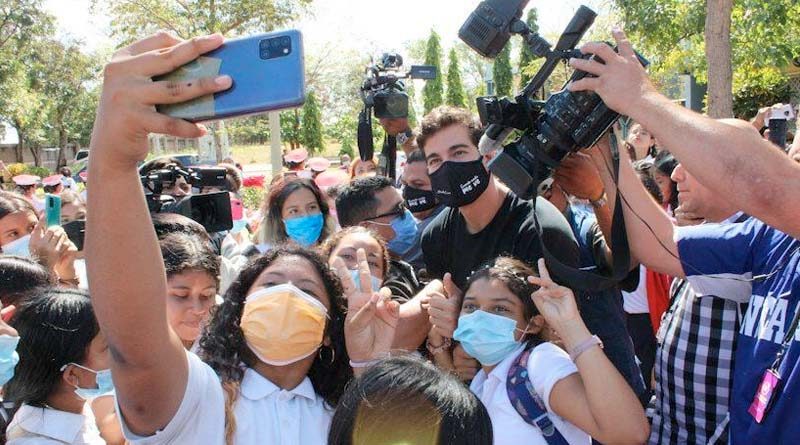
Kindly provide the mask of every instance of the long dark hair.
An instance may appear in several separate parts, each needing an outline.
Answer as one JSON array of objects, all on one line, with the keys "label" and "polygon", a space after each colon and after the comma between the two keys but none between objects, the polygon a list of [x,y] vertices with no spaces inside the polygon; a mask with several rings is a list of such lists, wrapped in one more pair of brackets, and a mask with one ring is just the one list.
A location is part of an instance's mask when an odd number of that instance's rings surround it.
[{"label": "long dark hair", "polygon": [[90,343],[100,331],[88,293],[82,290],[62,288],[47,288],[27,299],[16,310],[9,324],[19,332],[20,340],[17,349],[20,360],[15,369],[14,377],[4,386],[4,398],[14,402],[15,409],[24,404],[39,407],[45,407],[49,395],[56,389],[62,378],[61,367],[69,363],[84,363]]},{"label": "long dark hair", "polygon": [[17,305],[35,292],[37,289],[46,287],[55,284],[53,277],[48,269],[32,259],[15,256],[0,255],[0,301],[4,307],[11,305]]},{"label": "long dark hair", "polygon": [[159,241],[167,277],[179,274],[185,271],[198,271],[206,273],[213,277],[218,287],[220,276],[220,260],[212,248],[208,240],[186,233],[170,233]]},{"label": "long dark hair", "polygon": [[235,429],[235,420],[233,416],[233,407],[245,369],[242,365],[253,366],[257,360],[246,344],[240,325],[247,293],[260,274],[279,258],[292,256],[303,258],[313,265],[314,271],[321,277],[330,299],[329,317],[325,334],[331,341],[329,354],[318,353],[307,375],[316,391],[331,407],[336,405],[352,375],[344,339],[344,322],[346,314],[346,305],[340,280],[330,269],[320,255],[312,251],[292,246],[286,246],[269,251],[246,266],[227,290],[222,304],[212,309],[209,323],[200,341],[202,359],[219,375],[227,395],[226,406],[226,439],[229,443]]},{"label": "long dark hair", "polygon": [[368,369],[350,384],[335,411],[328,437],[328,445],[363,445],[375,443],[410,443],[433,444],[490,445],[493,440],[491,420],[485,407],[472,392],[455,377],[440,370],[430,363],[412,356],[401,356],[382,361]]},{"label": "long dark hair", "polygon": [[678,199],[678,194],[677,183],[673,181],[671,176],[678,163],[674,156],[668,151],[662,149],[655,157],[654,166],[660,173],[665,175],[669,179],[671,194],[669,204],[673,210],[677,208],[679,204]]},{"label": "long dark hair", "polygon": [[[470,275],[465,286],[465,293],[473,283],[480,279],[497,280],[504,284],[512,294],[519,298],[523,306],[523,317],[527,321],[540,313],[532,300],[531,296],[539,287],[528,282],[527,276],[539,276],[533,269],[523,262],[511,257],[500,256],[486,262]],[[532,347],[544,342],[540,335],[526,334],[528,347]]]},{"label": "long dark hair", "polygon": [[307,189],[313,193],[325,222],[319,238],[316,242],[323,242],[335,229],[335,223],[331,215],[327,200],[313,180],[305,178],[296,178],[286,177],[272,184],[261,213],[264,215],[260,237],[260,241],[273,245],[285,243],[289,240],[282,217],[282,210],[285,202],[291,194],[300,189]]}]

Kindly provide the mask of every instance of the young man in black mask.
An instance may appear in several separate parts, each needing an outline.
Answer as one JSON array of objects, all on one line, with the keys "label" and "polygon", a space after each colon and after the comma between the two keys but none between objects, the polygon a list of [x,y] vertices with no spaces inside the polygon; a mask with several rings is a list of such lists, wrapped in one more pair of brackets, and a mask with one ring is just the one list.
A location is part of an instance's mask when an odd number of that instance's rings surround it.
[{"label": "young man in black mask", "polygon": [[427,165],[424,154],[421,150],[417,149],[408,155],[401,179],[402,187],[402,193],[405,204],[417,220],[418,234],[417,240],[409,257],[417,260],[411,262],[420,274],[425,269],[420,242],[421,236],[425,229],[446,207],[439,202],[432,188],[430,179],[427,170]]},{"label": "young man in black mask", "polygon": [[[484,262],[501,254],[511,255],[533,265],[542,255],[539,236],[534,223],[534,202],[517,197],[485,168],[490,156],[482,157],[477,147],[482,131],[479,121],[467,110],[450,107],[439,107],[423,118],[417,142],[425,154],[432,187],[441,203],[448,207],[425,229],[421,244],[428,273],[431,278],[440,278],[449,271],[455,284],[462,288],[471,272]],[[535,208],[547,249],[563,263],[573,266],[578,264],[578,247],[569,225],[561,213],[545,199],[537,198]]]}]

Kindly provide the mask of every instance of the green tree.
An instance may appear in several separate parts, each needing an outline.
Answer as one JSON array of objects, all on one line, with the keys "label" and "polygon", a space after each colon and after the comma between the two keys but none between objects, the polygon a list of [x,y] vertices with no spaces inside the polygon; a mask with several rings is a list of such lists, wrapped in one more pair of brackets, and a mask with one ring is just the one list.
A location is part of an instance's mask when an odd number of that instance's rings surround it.
[{"label": "green tree", "polygon": [[292,150],[300,147],[301,139],[301,134],[300,115],[299,108],[295,108],[295,109],[284,111],[280,113],[280,118],[281,136],[284,142],[288,142]]},{"label": "green tree", "polygon": [[[158,30],[167,30],[182,38],[219,32],[229,37],[258,31],[262,32],[276,29],[287,25],[306,11],[312,0],[135,0],[92,0],[93,9],[102,9],[111,19],[112,34],[126,44]],[[222,141],[225,128],[224,121],[210,124],[209,129],[214,141],[216,157],[218,162],[224,157]]]},{"label": "green tree", "polygon": [[406,84],[406,92],[409,98],[408,111],[408,123],[410,128],[415,128],[417,124],[417,118],[415,106],[416,101],[415,98],[415,91],[414,84],[413,80],[408,80]]},{"label": "green tree", "polygon": [[432,30],[427,42],[425,57],[425,64],[435,66],[437,73],[436,78],[427,81],[423,90],[424,104],[424,113],[426,114],[436,107],[443,104],[443,94],[444,90],[442,78],[441,62],[442,58],[442,51],[439,34]]},{"label": "green tree", "polygon": [[513,76],[510,60],[510,46],[512,45],[507,44],[494,61],[493,73],[494,75],[494,81],[496,88],[495,92],[497,96],[512,96]]},{"label": "green tree", "polygon": [[76,43],[63,44],[56,40],[47,40],[36,46],[36,50],[31,52],[31,75],[36,78],[35,84],[41,91],[49,105],[48,121],[54,131],[54,141],[60,148],[57,163],[57,167],[65,166],[66,162],[66,151],[68,143],[75,138],[70,133],[71,123],[81,116],[79,108],[82,101],[91,100],[87,93],[86,85],[98,76],[99,68],[96,57],[85,55]]},{"label": "green tree", "polygon": [[[662,81],[676,74],[687,73],[694,75],[701,83],[709,82],[709,71],[714,72],[706,55],[706,36],[705,31],[708,8],[716,5],[705,0],[613,0],[621,16],[629,36],[637,50],[650,60],[652,73],[656,81]],[[772,75],[766,75],[769,71],[787,66],[800,44],[800,34],[796,32],[800,25],[800,3],[795,0],[737,0],[733,4],[730,20],[730,34],[731,56],[726,58],[733,66],[733,89],[734,98],[740,97],[738,92],[745,88],[751,92],[760,81],[771,79]],[[748,108],[734,102],[734,110]],[[724,74],[725,67],[717,67],[720,71]],[[768,84],[763,84],[758,88],[763,90]]]},{"label": "green tree", "polygon": [[[527,45],[523,44],[521,48],[519,64],[519,90],[522,90],[525,86],[529,82],[533,75],[528,73],[528,69],[535,58]],[[539,28],[538,25],[538,12],[536,8],[530,8],[528,11],[525,21],[533,33],[538,33]]]},{"label": "green tree", "polygon": [[320,153],[324,148],[323,134],[322,127],[320,106],[313,91],[308,93],[303,108],[302,119],[301,140],[303,144],[310,153]]},{"label": "green tree", "polygon": [[449,54],[449,62],[447,74],[447,104],[450,105],[460,107],[466,107],[466,97],[463,84],[462,83],[458,58],[457,53],[455,48],[452,48]]},{"label": "green tree", "polygon": [[273,30],[288,24],[305,12],[312,0],[135,0],[92,0],[94,9],[103,9],[111,18],[112,34],[127,43],[159,30],[167,30],[182,38],[218,32],[228,36]]}]

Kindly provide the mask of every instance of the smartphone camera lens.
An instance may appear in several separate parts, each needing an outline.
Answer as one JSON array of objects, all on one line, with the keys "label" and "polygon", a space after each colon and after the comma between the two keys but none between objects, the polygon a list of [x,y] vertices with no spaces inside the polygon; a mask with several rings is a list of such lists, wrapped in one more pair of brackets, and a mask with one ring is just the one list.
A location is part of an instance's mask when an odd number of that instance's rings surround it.
[{"label": "smartphone camera lens", "polygon": [[260,58],[266,60],[285,56],[291,53],[291,38],[288,36],[282,36],[263,40],[259,43],[260,49]]}]

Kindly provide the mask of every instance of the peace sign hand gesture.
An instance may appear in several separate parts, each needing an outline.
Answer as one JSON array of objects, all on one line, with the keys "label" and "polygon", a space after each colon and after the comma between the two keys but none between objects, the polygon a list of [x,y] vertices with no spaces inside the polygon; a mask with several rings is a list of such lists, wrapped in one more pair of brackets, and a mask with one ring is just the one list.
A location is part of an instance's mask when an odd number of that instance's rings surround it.
[{"label": "peace sign hand gesture", "polygon": [[399,318],[399,303],[389,300],[390,294],[386,288],[378,292],[372,292],[370,272],[365,250],[357,249],[357,257],[360,285],[360,290],[355,284],[343,260],[337,258],[334,262],[334,268],[342,283],[345,291],[348,307],[345,323],[345,337],[348,354],[353,361],[364,362],[381,358],[387,356],[390,352]]},{"label": "peace sign hand gesture", "polygon": [[541,287],[532,294],[533,302],[551,327],[555,329],[566,343],[571,333],[575,328],[583,325],[577,306],[574,294],[570,289],[557,284],[552,280],[546,267],[544,259],[539,259],[538,264],[539,277],[529,276],[528,281],[533,284]]}]

